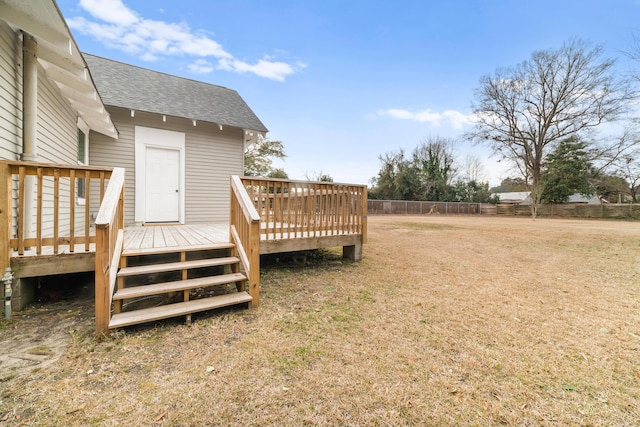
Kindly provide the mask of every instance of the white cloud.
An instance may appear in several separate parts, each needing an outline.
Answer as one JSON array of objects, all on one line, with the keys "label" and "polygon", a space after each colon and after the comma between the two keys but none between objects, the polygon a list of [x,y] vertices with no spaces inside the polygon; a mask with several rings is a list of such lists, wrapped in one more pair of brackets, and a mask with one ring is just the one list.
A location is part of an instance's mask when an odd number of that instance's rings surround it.
[{"label": "white cloud", "polygon": [[93,16],[95,18],[111,23],[121,25],[131,25],[139,21],[139,19],[136,13],[126,7],[121,0],[80,0],[80,6]]},{"label": "white cloud", "polygon": [[252,65],[246,62],[235,59],[227,59],[225,58],[220,60],[218,64],[220,69],[242,73],[249,72],[253,73],[259,76],[279,81],[284,81],[287,76],[296,73],[300,68],[304,68],[304,64],[298,63],[296,67],[283,62],[271,61],[266,58],[258,60],[258,62]]},{"label": "white cloud", "polygon": [[446,123],[455,129],[460,129],[464,126],[474,123],[474,118],[473,114],[465,114],[455,110],[446,110],[442,112],[436,112],[429,109],[414,112],[403,109],[387,109],[377,111],[377,116],[382,117],[388,117],[405,120],[410,120],[425,123],[429,123],[435,126],[441,126],[444,121]]},{"label": "white cloud", "polygon": [[212,72],[215,68],[211,63],[207,61],[202,59],[198,59],[193,63],[188,65],[188,69],[192,72],[198,74],[206,74]]},{"label": "white cloud", "polygon": [[[92,37],[111,48],[135,55],[146,61],[153,61],[172,56],[200,57],[188,66],[189,71],[196,73],[209,73],[217,69],[240,73],[251,73],[258,76],[278,81],[284,81],[287,76],[294,74],[307,66],[303,63],[291,64],[275,60],[270,56],[265,56],[254,64],[237,59],[203,31],[194,31],[186,23],[175,23],[146,19],[127,7],[121,0],[80,0],[80,5],[95,21],[82,17],[72,17],[66,20],[70,28]],[[218,67],[202,58],[218,58]]]}]

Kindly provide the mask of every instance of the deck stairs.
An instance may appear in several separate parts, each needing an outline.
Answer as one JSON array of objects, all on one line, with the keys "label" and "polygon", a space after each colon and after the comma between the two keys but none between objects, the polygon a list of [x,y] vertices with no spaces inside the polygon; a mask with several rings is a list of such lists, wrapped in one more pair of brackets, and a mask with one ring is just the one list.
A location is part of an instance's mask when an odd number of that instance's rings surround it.
[{"label": "deck stairs", "polygon": [[130,250],[123,251],[117,278],[117,289],[113,296],[113,311],[109,324],[110,329],[186,315],[187,324],[191,322],[191,314],[233,305],[250,303],[252,298],[245,290],[247,278],[240,270],[240,258],[233,256],[234,246],[231,242],[209,245]]}]

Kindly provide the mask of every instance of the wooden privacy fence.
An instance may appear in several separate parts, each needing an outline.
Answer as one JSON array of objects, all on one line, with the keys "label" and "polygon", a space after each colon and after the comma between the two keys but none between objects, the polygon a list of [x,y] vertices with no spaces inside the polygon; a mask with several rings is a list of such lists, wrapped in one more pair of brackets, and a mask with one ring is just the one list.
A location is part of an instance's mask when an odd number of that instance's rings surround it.
[{"label": "wooden privacy fence", "polygon": [[[537,212],[538,216],[577,218],[615,218],[640,219],[640,204],[544,204],[539,206]],[[531,209],[529,205],[496,205],[496,213],[502,215],[531,216]]]},{"label": "wooden privacy fence", "polygon": [[0,233],[0,242],[8,242],[4,250],[16,249],[18,255],[25,255],[25,248],[34,248],[36,256],[42,254],[43,248],[50,247],[53,254],[58,254],[63,244],[69,252],[80,251],[90,251],[90,245],[95,242],[95,236],[91,231],[91,204],[98,205],[102,199],[105,191],[105,186],[111,176],[112,169],[86,166],[75,166],[13,161],[0,161],[0,207],[3,223]]},{"label": "wooden privacy fence", "polygon": [[244,177],[240,179],[252,203],[260,218],[260,233],[263,240],[291,239],[356,234],[366,235],[367,195],[367,186],[321,182],[297,181],[248,177]]}]

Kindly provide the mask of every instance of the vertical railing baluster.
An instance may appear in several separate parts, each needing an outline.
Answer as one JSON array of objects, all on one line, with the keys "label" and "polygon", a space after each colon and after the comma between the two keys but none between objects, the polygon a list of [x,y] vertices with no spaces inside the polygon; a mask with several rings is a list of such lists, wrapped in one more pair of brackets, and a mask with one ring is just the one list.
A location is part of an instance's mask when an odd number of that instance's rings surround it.
[{"label": "vertical railing baluster", "polygon": [[25,186],[26,176],[26,168],[23,166],[19,166],[19,178],[18,201],[18,219],[17,223],[18,253],[20,255],[24,255],[25,243],[24,245],[25,233],[25,222],[27,216],[25,212],[25,196],[26,190]]},{"label": "vertical railing baluster", "polygon": [[53,253],[58,255],[59,251],[59,197],[60,175],[60,171],[57,167],[54,170],[54,187],[53,204],[54,208],[53,215],[54,215],[53,222]]},{"label": "vertical railing baluster", "polygon": [[76,186],[75,179],[75,175],[76,171],[72,169],[69,172],[69,210],[70,208],[69,217],[70,221],[69,226],[69,252],[72,253],[75,251],[75,193]]},{"label": "vertical railing baluster", "polygon": [[[91,173],[87,170],[85,173],[85,210],[84,217],[85,239],[85,251],[89,252],[90,248],[90,222],[91,200],[90,183],[91,177]],[[101,175],[105,174],[101,171]]]},{"label": "vertical railing baluster", "polygon": [[43,170],[40,166],[36,168],[37,180],[37,188],[36,229],[36,254],[39,255],[42,253],[42,231],[43,209],[43,194],[44,190],[43,185]]}]

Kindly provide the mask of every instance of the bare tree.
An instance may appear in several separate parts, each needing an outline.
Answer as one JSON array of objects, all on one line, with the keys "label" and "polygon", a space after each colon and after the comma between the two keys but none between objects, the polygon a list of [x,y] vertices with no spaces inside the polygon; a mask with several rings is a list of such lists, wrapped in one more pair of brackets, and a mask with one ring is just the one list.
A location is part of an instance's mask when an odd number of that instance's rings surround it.
[{"label": "bare tree", "polygon": [[307,171],[305,171],[304,175],[306,180],[308,181],[321,182],[334,182],[333,177],[327,173],[324,173],[321,169],[318,173],[314,170],[311,174]]},{"label": "bare tree", "polygon": [[471,154],[467,154],[465,157],[463,167],[464,174],[463,179],[466,181],[473,181],[478,183],[486,179],[485,174],[485,169],[483,164],[481,160],[478,156]]},{"label": "bare tree", "polygon": [[638,203],[640,195],[640,148],[634,152],[631,152],[622,157],[618,163],[618,167],[616,171],[616,175],[624,179],[628,184],[627,194],[630,196],[632,203]]},{"label": "bare tree", "polygon": [[547,153],[559,140],[572,136],[587,140],[588,134],[601,124],[619,119],[626,110],[632,96],[626,82],[617,78],[613,73],[614,59],[601,59],[602,48],[580,40],[573,40],[556,49],[535,52],[532,57],[513,68],[500,69],[492,76],[483,76],[475,95],[476,101],[472,107],[477,119],[474,129],[465,135],[468,139],[478,143],[488,143],[497,154],[514,163],[532,190],[532,216],[536,215],[542,192],[541,175],[543,163]]}]

